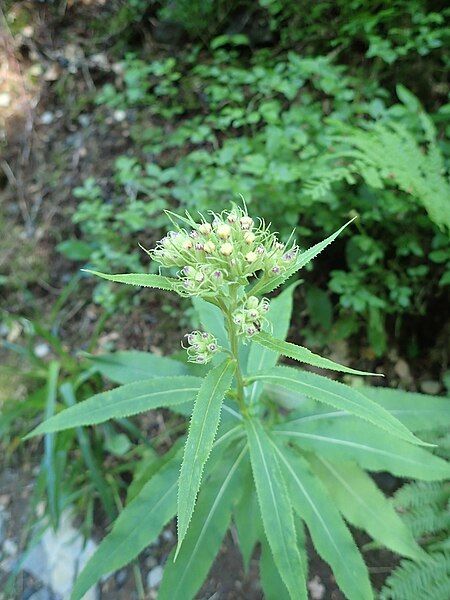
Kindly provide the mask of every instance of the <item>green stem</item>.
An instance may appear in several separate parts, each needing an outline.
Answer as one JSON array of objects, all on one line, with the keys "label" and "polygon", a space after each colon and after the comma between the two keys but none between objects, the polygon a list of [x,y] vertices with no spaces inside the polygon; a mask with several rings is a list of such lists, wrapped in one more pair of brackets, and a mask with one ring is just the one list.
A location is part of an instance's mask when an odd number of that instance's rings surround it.
[{"label": "green stem", "polygon": [[227,329],[230,343],[231,354],[236,361],[236,381],[237,385],[236,390],[236,396],[239,406],[241,412],[244,416],[248,415],[247,407],[245,403],[244,388],[244,380],[239,360],[239,344],[235,326],[232,319],[231,312],[228,310],[223,310],[226,318]]}]

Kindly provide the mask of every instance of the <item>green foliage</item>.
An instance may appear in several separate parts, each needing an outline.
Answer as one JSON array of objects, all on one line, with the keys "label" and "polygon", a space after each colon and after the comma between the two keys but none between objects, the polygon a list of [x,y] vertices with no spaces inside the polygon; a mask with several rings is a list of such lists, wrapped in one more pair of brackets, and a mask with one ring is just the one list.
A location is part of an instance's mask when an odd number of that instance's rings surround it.
[{"label": "green foliage", "polygon": [[[277,54],[266,48],[247,52],[232,42],[233,35],[225,40],[222,35],[209,51],[194,47],[177,55],[159,57],[150,62],[134,54],[125,55],[120,74],[98,96],[99,107],[124,110],[132,119],[131,134],[136,151],[118,158],[107,190],[91,179],[73,193],[82,200],[73,216],[82,233],[82,247],[63,241],[61,250],[76,259],[86,261],[90,247],[89,263],[106,272],[147,272],[146,258],[131,254],[127,240],[137,235],[144,241],[165,225],[161,211],[175,203],[194,211],[207,211],[240,195],[285,235],[297,225],[303,248],[318,240],[318,231],[333,232],[351,215],[358,215],[359,234],[342,240],[332,260],[319,257],[323,280],[305,282],[309,321],[304,328],[306,338],[320,346],[330,339],[342,339],[361,332],[377,357],[385,352],[394,321],[398,331],[412,314],[425,314],[437,295],[442,297],[449,281],[448,194],[445,167],[448,150],[440,135],[448,122],[448,110],[426,116],[416,98],[401,86],[396,86],[400,104],[369,75],[353,70],[320,53],[300,53],[290,46]],[[340,9],[359,25],[353,27],[335,15],[330,2],[322,2],[311,12],[312,24],[300,24],[292,4],[264,3],[273,27],[288,28],[291,21],[318,40],[324,33],[314,20],[325,16],[343,26],[340,47],[349,48],[349,33],[359,36],[361,19],[372,25],[361,30],[375,58],[380,29],[395,22],[393,15],[402,14],[404,28],[411,17],[438,29],[437,37],[443,42],[437,16],[428,16],[418,7],[404,11],[404,1],[388,10],[369,15],[364,2]],[[130,294],[101,282],[95,289],[94,299],[108,308],[130,309]],[[173,3],[164,11],[181,10],[181,4]],[[322,295],[320,303],[310,301],[313,293]],[[414,51],[410,46],[395,59]],[[210,21],[202,17],[206,30]]]},{"label": "green foliage", "polygon": [[[393,499],[393,505],[415,537],[431,554],[431,560],[417,564],[404,559],[388,578],[380,596],[381,600],[406,600],[411,597],[412,592],[420,600],[430,597],[443,600],[448,597],[450,576],[450,555],[448,551],[448,533],[450,525],[449,509],[450,505],[450,486],[447,480],[443,482],[415,482],[407,483],[396,492]],[[439,444],[436,451],[445,457],[445,446]],[[438,443],[442,440],[439,430],[435,430],[434,435]]]},{"label": "green foliage", "polygon": [[[71,599],[78,600],[102,575],[133,560],[174,515],[178,512],[178,544],[168,559],[160,591],[161,598],[195,598],[231,522],[236,522],[239,542],[246,565],[258,542],[261,546],[261,578],[266,597],[307,598],[307,565],[303,522],[308,529],[317,552],[329,563],[343,592],[350,600],[373,599],[367,568],[344,520],[367,531],[375,541],[417,562],[427,556],[414,539],[406,517],[403,521],[394,507],[398,501],[420,522],[423,534],[444,526],[444,521],[422,519],[422,489],[411,502],[407,491],[391,504],[363,469],[381,471],[438,483],[450,476],[450,463],[431,453],[401,420],[430,435],[422,424],[431,407],[441,417],[446,414],[445,400],[402,392],[373,390],[364,386],[357,390],[323,376],[276,364],[281,353],[305,359],[306,349],[285,342],[292,303],[293,285],[281,293],[271,304],[266,298],[260,314],[261,300],[253,295],[284,270],[292,275],[291,263],[303,265],[316,254],[310,250],[302,253],[291,240],[288,249],[262,223],[256,224],[242,208],[212,215],[212,222],[196,223],[188,213],[181,221],[149,254],[166,268],[180,269],[171,289],[194,298],[201,322],[212,330],[187,335],[190,345],[227,336],[223,347],[214,342],[210,356],[195,355],[196,365],[185,364],[186,373],[181,375],[173,360],[160,358],[166,376],[154,376],[159,363],[151,355],[120,353],[117,357],[91,358],[115,380],[127,383],[48,418],[36,431],[57,433],[71,426],[98,422],[97,409],[102,419],[158,406],[176,407],[195,397],[188,434],[164,458],[139,465],[126,506],[79,577]],[[442,506],[444,496],[433,483],[431,504]],[[254,324],[242,329],[242,314]],[[259,362],[260,342],[264,340],[263,356]],[[201,378],[189,375],[199,369]],[[146,364],[150,373],[142,380]],[[185,443],[183,460],[179,445]],[[266,332],[272,331],[281,337],[275,338]]]}]

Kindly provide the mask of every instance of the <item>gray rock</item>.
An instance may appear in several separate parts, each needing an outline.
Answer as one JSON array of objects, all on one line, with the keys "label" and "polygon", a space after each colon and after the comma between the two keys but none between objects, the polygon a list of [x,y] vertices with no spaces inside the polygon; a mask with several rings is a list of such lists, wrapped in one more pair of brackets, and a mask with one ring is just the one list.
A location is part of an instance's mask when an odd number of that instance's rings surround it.
[{"label": "gray rock", "polygon": [[[28,554],[23,565],[23,569],[30,573],[64,600],[69,599],[75,578],[95,551],[96,545],[92,540],[84,541],[82,534],[72,526],[72,516],[71,511],[67,511],[61,517],[60,526],[56,532],[49,528],[45,532],[40,541]],[[85,595],[83,600],[97,600],[98,594],[98,587],[94,587]]]},{"label": "gray rock", "polygon": [[163,567],[159,565],[150,570],[147,576],[147,588],[152,589],[159,587],[163,576]]}]

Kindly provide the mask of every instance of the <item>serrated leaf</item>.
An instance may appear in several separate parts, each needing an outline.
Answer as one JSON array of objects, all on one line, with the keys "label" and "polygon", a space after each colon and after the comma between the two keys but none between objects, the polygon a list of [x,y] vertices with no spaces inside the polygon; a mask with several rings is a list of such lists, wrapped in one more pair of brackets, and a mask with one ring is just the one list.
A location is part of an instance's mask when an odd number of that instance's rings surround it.
[{"label": "serrated leaf", "polygon": [[255,284],[249,293],[256,295],[266,294],[276,289],[294,274],[308,263],[320,253],[331,243],[335,240],[338,236],[354,219],[351,219],[337,231],[324,240],[318,243],[307,250],[299,254],[294,262],[294,264],[289,267],[281,274],[266,281],[262,280],[262,279]]},{"label": "serrated leaf", "polygon": [[433,429],[440,426],[444,423],[450,423],[450,398],[439,397],[417,393],[407,392],[402,390],[383,387],[374,387],[364,386],[360,390],[364,395],[380,405],[396,417],[405,425],[413,431],[423,431]]},{"label": "serrated leaf", "polygon": [[[267,321],[264,327],[265,330],[271,330],[274,336],[278,339],[284,340],[288,332],[291,317],[293,301],[293,293],[299,282],[295,282],[270,302],[270,307],[266,317]],[[260,347],[259,345],[252,342],[250,346],[247,365],[247,373],[251,375],[275,366],[279,357],[279,353],[275,351]],[[261,393],[262,387],[261,383],[255,382],[251,387],[248,394],[248,400],[250,404],[256,402]]]},{"label": "serrated leaf", "polygon": [[161,530],[176,513],[176,493],[181,455],[180,452],[177,457],[166,465],[148,481],[134,500],[124,508],[115,522],[112,530],[101,543],[77,579],[70,600],[81,600],[85,593],[99,580],[102,575],[112,572],[122,567],[131,561],[147,546],[155,541]]},{"label": "serrated leaf", "polygon": [[275,454],[271,440],[259,421],[246,419],[246,425],[252,468],[264,529],[277,567],[290,595],[293,600],[307,599],[305,566],[302,562],[297,543],[295,528],[292,509],[279,464]]},{"label": "serrated leaf", "polygon": [[194,509],[196,499],[200,486],[203,469],[212,448],[219,423],[223,398],[231,385],[236,365],[235,361],[227,359],[211,370],[203,381],[195,401],[179,479],[178,506],[178,543],[176,557],[187,531]]},{"label": "serrated leaf", "polygon": [[231,519],[232,508],[239,498],[242,492],[242,468],[247,448],[242,449],[242,443],[236,452],[236,448],[222,459],[201,491],[194,514],[176,561],[173,561],[174,552],[169,556],[164,570],[164,574],[158,596],[158,600],[189,600],[194,597],[204,580],[216,555],[219,551]]},{"label": "serrated leaf", "polygon": [[330,496],[327,490],[311,472],[307,462],[297,453],[285,446],[274,444],[275,449],[287,483],[294,510],[306,523],[316,549],[319,554],[331,567],[335,578],[340,588],[350,600],[373,600],[373,595],[367,568],[353,538],[334,504],[334,496]]},{"label": "serrated leaf", "polygon": [[417,560],[426,559],[426,555],[414,539],[410,530],[402,520],[393,507],[376,485],[371,477],[364,472],[359,466],[351,462],[341,462],[331,461],[323,457],[316,456],[311,458],[311,463],[316,473],[327,487],[335,503],[346,519],[354,526],[365,530],[371,537],[398,554]]},{"label": "serrated leaf", "polygon": [[233,512],[233,519],[236,527],[239,546],[243,561],[244,569],[247,573],[249,566],[251,557],[257,543],[265,537],[257,500],[256,492],[250,470],[244,479],[242,495]]},{"label": "serrated leaf", "polygon": [[261,551],[259,563],[260,578],[265,600],[290,600],[290,595],[281,577],[278,569],[276,565],[269,545],[265,536],[261,546]]},{"label": "serrated leaf", "polygon": [[266,332],[261,332],[253,336],[253,340],[262,346],[285,356],[303,363],[322,368],[357,375],[365,375],[380,376],[380,374],[361,371],[350,368],[339,364],[313,353],[307,348],[275,338]]},{"label": "serrated leaf", "polygon": [[170,358],[146,352],[132,350],[130,351],[121,351],[108,354],[96,355],[88,355],[89,361],[93,363],[98,371],[104,376],[116,383],[123,384],[139,381],[153,377],[157,377],[179,375],[188,375],[188,365]]},{"label": "serrated leaf", "polygon": [[94,270],[82,269],[82,271],[86,272],[112,282],[122,283],[135,286],[146,287],[170,291],[175,291],[174,285],[177,281],[175,279],[155,274],[129,273],[131,274],[105,274]]},{"label": "serrated leaf", "polygon": [[253,376],[251,380],[268,382],[273,385],[283,387],[298,393],[300,398],[303,394],[313,399],[343,410],[365,420],[399,438],[420,445],[428,445],[419,440],[398,420],[378,404],[372,401],[357,390],[341,383],[316,374],[303,371],[293,368],[281,366],[283,367],[275,367],[269,371]]},{"label": "serrated leaf", "polygon": [[415,446],[386,434],[375,427],[362,421],[351,423],[339,421],[327,422],[318,421],[302,423],[297,421],[293,423],[287,422],[276,427],[274,431],[276,435],[280,435],[290,439],[303,449],[309,450],[333,459],[340,458],[356,461],[363,468],[373,471],[388,471],[400,477],[408,477],[426,480],[437,480],[444,479],[450,476],[450,464],[420,447]]},{"label": "serrated leaf", "polygon": [[99,393],[84,401],[77,404],[54,416],[43,423],[26,436],[26,439],[44,433],[59,431],[80,426],[92,425],[116,418],[123,418],[149,410],[158,408],[175,406],[192,400],[200,388],[202,379],[190,376],[177,376],[173,377],[160,377],[123,385],[110,391]]}]

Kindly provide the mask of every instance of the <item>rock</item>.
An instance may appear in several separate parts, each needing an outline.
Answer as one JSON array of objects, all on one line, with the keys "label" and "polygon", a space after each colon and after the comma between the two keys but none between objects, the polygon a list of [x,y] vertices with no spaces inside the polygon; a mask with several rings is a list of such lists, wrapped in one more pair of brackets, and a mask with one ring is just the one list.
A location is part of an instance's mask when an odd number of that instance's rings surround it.
[{"label": "rock", "polygon": [[322,600],[324,597],[326,589],[317,575],[313,579],[308,582],[307,586],[310,592],[311,600]]},{"label": "rock", "polygon": [[429,380],[425,380],[420,383],[420,388],[423,393],[431,395],[435,395],[438,394],[441,389],[441,385],[439,381]]},{"label": "rock", "polygon": [[8,520],[8,516],[6,511],[2,509],[0,509],[0,543],[1,545],[3,541],[6,534],[6,524]]},{"label": "rock", "polygon": [[163,576],[163,567],[159,565],[150,570],[150,571],[147,576],[147,586],[149,589],[153,589],[159,587],[160,584]]},{"label": "rock", "polygon": [[48,588],[44,587],[39,590],[28,597],[28,600],[54,600],[54,596]]},{"label": "rock", "polygon": [[18,549],[17,543],[12,540],[13,539],[6,539],[3,543],[3,550],[5,554],[12,557],[17,555]]},{"label": "rock", "polygon": [[[61,517],[59,529],[55,532],[49,528],[44,533],[39,543],[27,555],[23,564],[23,569],[38,579],[54,593],[64,600],[69,600],[74,581],[78,573],[84,566],[96,549],[95,543],[91,539],[85,543],[83,535],[72,526],[72,512],[68,509]],[[98,587],[92,587],[82,600],[96,600],[98,596]]]}]

